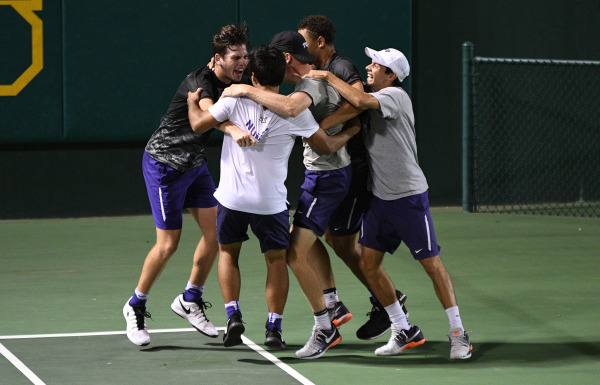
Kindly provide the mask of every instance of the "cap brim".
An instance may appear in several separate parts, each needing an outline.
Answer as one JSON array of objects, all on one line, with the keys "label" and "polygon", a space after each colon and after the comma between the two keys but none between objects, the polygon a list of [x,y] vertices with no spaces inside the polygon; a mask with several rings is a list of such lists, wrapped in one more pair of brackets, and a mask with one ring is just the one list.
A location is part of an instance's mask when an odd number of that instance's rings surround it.
[{"label": "cap brim", "polygon": [[382,63],[381,62],[381,58],[378,54],[378,52],[368,47],[365,47],[365,54],[369,57],[375,61],[379,64],[384,64]]},{"label": "cap brim", "polygon": [[309,54],[299,53],[290,53],[293,57],[302,62],[311,64],[315,62],[316,62],[316,58]]}]

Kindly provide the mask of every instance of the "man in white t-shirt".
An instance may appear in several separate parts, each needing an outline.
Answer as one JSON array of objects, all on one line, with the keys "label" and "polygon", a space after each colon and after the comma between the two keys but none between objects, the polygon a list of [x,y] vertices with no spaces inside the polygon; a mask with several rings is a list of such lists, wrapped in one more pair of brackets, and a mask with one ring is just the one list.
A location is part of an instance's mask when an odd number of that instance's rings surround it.
[{"label": "man in white t-shirt", "polygon": [[[284,117],[248,98],[222,98],[206,111],[199,110],[198,91],[188,96],[189,116],[193,130],[200,131],[226,121],[234,123],[225,129],[221,159],[221,177],[215,196],[218,201],[217,231],[220,253],[218,269],[219,279],[228,315],[227,329],[224,338],[224,346],[234,346],[242,343],[241,334],[245,331],[239,304],[241,280],[238,263],[242,242],[248,239],[247,232],[248,224],[258,239],[267,264],[267,274],[266,293],[269,310],[265,343],[270,348],[282,349],[286,347],[281,334],[281,322],[289,285],[286,257],[286,252],[289,246],[289,213],[286,203],[287,191],[284,183],[287,176],[288,160],[297,136],[308,138],[321,135],[318,125],[308,110],[295,117]],[[286,65],[284,53],[273,47],[261,46],[250,53],[248,69],[252,74],[253,86],[277,94],[284,77]],[[350,132],[345,135],[352,136]]]}]

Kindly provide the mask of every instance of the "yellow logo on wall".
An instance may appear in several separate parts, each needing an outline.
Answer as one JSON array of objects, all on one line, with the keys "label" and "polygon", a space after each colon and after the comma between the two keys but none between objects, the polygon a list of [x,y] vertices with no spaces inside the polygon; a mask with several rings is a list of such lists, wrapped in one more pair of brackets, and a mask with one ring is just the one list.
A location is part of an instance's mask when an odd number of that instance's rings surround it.
[{"label": "yellow logo on wall", "polygon": [[33,12],[42,10],[42,0],[0,0],[0,6],[5,5],[12,6],[17,13],[26,21],[31,25],[32,33],[32,64],[16,79],[14,83],[7,85],[0,85],[0,96],[16,96],[43,68],[43,25],[42,20]]}]

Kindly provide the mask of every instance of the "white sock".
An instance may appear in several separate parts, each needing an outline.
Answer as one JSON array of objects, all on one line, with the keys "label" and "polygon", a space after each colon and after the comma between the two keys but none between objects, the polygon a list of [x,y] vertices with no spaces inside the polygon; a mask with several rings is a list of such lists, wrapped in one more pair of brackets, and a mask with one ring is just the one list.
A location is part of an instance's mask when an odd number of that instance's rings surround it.
[{"label": "white sock", "polygon": [[193,284],[188,280],[187,284],[185,288],[185,290],[192,289],[194,289],[200,292],[201,293],[203,293],[204,287],[204,285],[198,286],[197,286]]},{"label": "white sock", "polygon": [[448,317],[450,328],[450,329],[459,328],[464,330],[462,322],[460,315],[458,306],[455,306],[444,310],[446,313]]},{"label": "white sock", "polygon": [[135,294],[138,299],[142,301],[147,301],[148,297],[148,294],[145,294],[138,291],[137,286],[136,289],[134,291]]},{"label": "white sock", "polygon": [[320,315],[314,314],[314,316],[315,324],[320,326],[322,330],[331,330],[332,326],[331,320],[329,319],[329,315],[326,309],[321,313],[325,313],[323,314],[318,314]]},{"label": "white sock", "polygon": [[391,322],[397,330],[407,330],[411,327],[406,317],[406,315],[403,310],[398,300],[385,308],[385,309],[389,316]]},{"label": "white sock", "polygon": [[327,308],[330,309],[334,307],[337,302],[339,302],[339,299],[337,295],[337,291],[334,289],[332,292],[324,293],[324,297],[326,305]]}]

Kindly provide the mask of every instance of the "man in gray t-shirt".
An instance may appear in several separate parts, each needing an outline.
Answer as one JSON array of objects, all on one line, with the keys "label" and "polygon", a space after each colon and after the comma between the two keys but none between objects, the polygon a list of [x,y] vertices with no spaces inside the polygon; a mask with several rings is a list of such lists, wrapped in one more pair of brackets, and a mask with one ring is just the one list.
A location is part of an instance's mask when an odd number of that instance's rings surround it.
[{"label": "man in gray t-shirt", "polygon": [[[409,73],[409,63],[401,52],[391,48],[379,52],[366,47],[365,52],[373,60],[367,67],[367,83],[375,92],[366,93],[349,86],[345,82],[326,71],[313,71],[308,75],[314,78],[327,80],[351,104],[357,108],[369,110],[369,124],[363,133],[372,179],[370,185],[373,195],[365,210],[359,242],[361,246],[361,267],[372,290],[385,308],[392,324],[392,334],[388,343],[374,351],[378,355],[394,355],[423,344],[425,340],[418,326],[410,324],[396,296],[395,289],[382,265],[385,252],[393,254],[403,240],[415,259],[419,261],[433,282],[438,297],[447,314],[450,326],[450,359],[466,359],[470,357],[472,348],[468,335],[462,324],[451,278],[441,260],[430,213],[426,179],[418,164],[412,104],[409,97],[401,87],[401,82]],[[326,127],[340,120],[335,112],[321,123]]]}]

